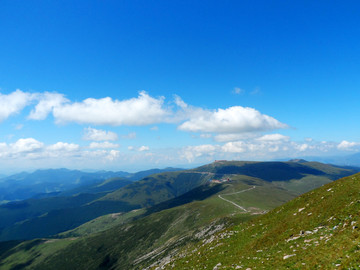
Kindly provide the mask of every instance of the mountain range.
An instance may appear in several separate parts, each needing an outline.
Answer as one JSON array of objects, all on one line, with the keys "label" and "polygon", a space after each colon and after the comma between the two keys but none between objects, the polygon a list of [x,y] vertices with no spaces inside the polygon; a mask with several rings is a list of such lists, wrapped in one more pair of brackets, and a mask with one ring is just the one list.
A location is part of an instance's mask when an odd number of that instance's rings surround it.
[{"label": "mountain range", "polygon": [[[312,191],[323,185],[337,185],[337,179],[357,173],[359,170],[300,160],[295,160],[288,162],[265,162],[219,161],[190,170],[157,173],[114,190],[102,191],[91,193],[79,193],[69,196],[26,200],[18,203],[23,205],[4,204],[0,208],[1,215],[9,222],[2,225],[1,240],[12,240],[0,243],[1,257],[0,269],[70,269],[75,265],[80,269],[150,269],[158,267],[176,265],[175,269],[213,269],[216,265],[229,267],[253,265],[258,261],[243,260],[241,263],[223,259],[229,251],[235,258],[238,241],[242,241],[241,230],[254,227],[258,230],[255,234],[246,233],[245,240],[250,239],[249,245],[244,245],[244,251],[252,245],[261,229],[277,227],[264,236],[270,237],[284,224],[291,224],[285,231],[293,230],[293,235],[285,239],[297,236],[308,229],[307,225],[296,234],[296,228],[291,227],[316,217],[315,213],[321,212],[324,206],[315,200],[324,201],[318,193],[323,191]],[[263,240],[265,250],[267,243],[273,243],[273,239],[262,238],[255,244],[259,251]],[[304,211],[311,206],[304,202],[298,204],[295,202],[312,197],[311,212]],[[285,262],[293,261],[297,255],[281,253],[282,257],[291,256]],[[105,185],[124,179],[115,178],[101,182]],[[287,215],[275,215],[279,209],[286,209]],[[234,244],[227,249],[227,239],[233,239]],[[219,249],[218,257],[211,255],[214,248]],[[272,225],[263,226],[266,220],[272,221]],[[34,239],[24,241],[20,239]]]},{"label": "mountain range", "polygon": [[154,169],[132,173],[121,171],[116,172],[108,171],[101,171],[90,173],[77,170],[70,170],[62,168],[63,169],[56,169],[38,170],[32,173],[24,172],[1,178],[0,179],[0,203],[3,203],[22,200],[37,197],[50,197],[59,195],[64,191],[75,190],[78,188],[81,193],[85,187],[99,184],[104,180],[116,177],[121,177],[130,181],[134,181],[139,180],[148,175],[168,171],[175,171],[180,169],[177,168]]}]

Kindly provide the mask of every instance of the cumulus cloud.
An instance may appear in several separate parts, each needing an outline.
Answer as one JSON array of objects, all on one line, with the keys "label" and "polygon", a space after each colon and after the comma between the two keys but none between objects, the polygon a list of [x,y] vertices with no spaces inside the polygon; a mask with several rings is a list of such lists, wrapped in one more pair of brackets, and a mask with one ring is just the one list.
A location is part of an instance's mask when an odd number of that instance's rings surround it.
[{"label": "cumulus cloud", "polygon": [[148,151],[151,149],[147,146],[143,146],[139,147],[138,151],[143,152],[144,151]]},{"label": "cumulus cloud", "polygon": [[26,152],[31,152],[38,151],[42,149],[44,145],[43,143],[33,138],[26,138],[24,139],[20,139],[14,143],[10,145],[13,151],[17,153]]},{"label": "cumulus cloud", "polygon": [[227,134],[219,134],[214,137],[215,141],[220,142],[226,142],[243,140],[253,138],[257,136],[257,135],[258,134],[249,132],[247,133],[239,133],[231,134],[233,133]]},{"label": "cumulus cloud", "polygon": [[118,136],[116,133],[109,131],[101,130],[89,127],[84,129],[84,133],[83,140],[94,141],[114,141],[118,140]]},{"label": "cumulus cloud", "polygon": [[106,158],[107,159],[111,161],[113,161],[118,158],[119,158],[120,154],[120,151],[116,150],[110,150],[107,155]]},{"label": "cumulus cloud", "polygon": [[189,162],[193,162],[195,159],[205,155],[205,156],[210,157],[211,157],[219,150],[219,146],[215,145],[208,144],[204,145],[192,146],[185,147],[180,155],[183,159],[184,158]]},{"label": "cumulus cloud", "polygon": [[109,97],[99,99],[89,98],[83,101],[64,105],[53,109],[53,114],[58,123],[76,122],[81,124],[86,123],[100,125],[111,125],[115,126],[126,125],[133,125],[137,126],[146,125],[162,122],[171,113],[163,107],[164,97],[156,98],[151,97],[144,91],[142,91],[137,98],[133,98],[121,101],[113,99]]},{"label": "cumulus cloud", "polygon": [[35,99],[35,95],[33,94],[22,92],[21,90],[17,90],[7,95],[5,95],[0,93],[0,121],[4,121],[6,119],[10,116],[18,113],[31,103],[31,101]]},{"label": "cumulus cloud", "polygon": [[54,108],[61,107],[63,103],[69,102],[69,100],[65,98],[63,94],[45,92],[45,93],[36,95],[39,100],[38,104],[35,107],[30,113],[28,117],[29,119],[36,120],[44,120],[48,115]]},{"label": "cumulus cloud", "polygon": [[221,148],[223,152],[240,153],[242,153],[246,151],[247,150],[247,146],[245,142],[241,141],[237,141],[235,142],[229,142],[222,146],[222,148]]},{"label": "cumulus cloud", "polygon": [[[181,130],[195,132],[223,134],[240,134],[258,132],[283,128],[287,128],[286,124],[282,123],[270,116],[263,114],[252,108],[237,106],[224,109],[210,110],[192,106],[186,103],[178,96],[174,95],[174,103],[177,107],[168,107],[164,105],[164,97],[153,98],[144,91],[141,91],[137,97],[124,100],[119,100],[108,97],[98,99],[92,98],[88,98],[80,102],[73,102],[65,98],[64,94],[47,92],[31,94],[18,90],[8,95],[0,95],[0,122],[12,115],[19,112],[34,101],[38,101],[28,116],[28,119],[35,120],[44,120],[50,112],[54,116],[56,123],[66,123],[73,122],[81,124],[108,125],[118,126],[123,125],[137,126],[146,125],[151,125],[157,123],[182,123],[177,128]],[[84,140],[105,141],[117,140],[117,135],[111,132],[107,132],[89,128],[84,136]],[[230,141],[223,136],[213,137],[218,141]],[[156,126],[151,130],[157,130]],[[92,139],[90,137],[100,137]]]},{"label": "cumulus cloud", "polygon": [[[33,138],[23,138],[9,144],[0,141],[0,158],[3,168],[10,169],[34,169],[54,167],[65,167],[77,169],[92,166],[95,168],[101,169],[101,165],[109,164],[120,158],[120,151],[113,149],[103,149],[109,146],[106,142],[102,144],[97,145],[101,149],[97,149],[88,147],[82,147],[78,144],[63,142],[58,142],[53,144],[47,145]],[[110,146],[118,146],[113,144]],[[18,167],[20,163],[22,167]]]},{"label": "cumulus cloud", "polygon": [[226,142],[224,144],[204,145],[184,147],[181,153],[180,157],[190,162],[205,162],[214,159],[226,159],[230,160],[234,159],[253,160],[270,160],[282,158],[296,158],[306,156],[326,156],[340,154],[339,150],[348,149],[356,150],[356,147],[360,147],[360,144],[347,142],[343,143],[324,142],[320,142],[313,140],[310,142],[306,141],[298,142],[292,141],[290,137],[279,134],[267,134],[259,137],[252,137],[242,140]]},{"label": "cumulus cloud", "polygon": [[305,143],[304,144],[296,145],[295,148],[300,151],[302,152],[308,149],[309,147],[309,145]]},{"label": "cumulus cloud", "polygon": [[337,147],[340,150],[349,151],[353,151],[355,147],[360,146],[360,143],[354,142],[350,142],[348,141],[344,140],[338,144]]},{"label": "cumulus cloud", "polygon": [[54,151],[64,151],[69,152],[76,151],[80,149],[80,146],[77,144],[61,142],[58,142],[54,144],[47,147],[47,150]]},{"label": "cumulus cloud", "polygon": [[267,134],[262,136],[256,139],[259,141],[286,141],[290,140],[290,137],[282,135],[283,134]]},{"label": "cumulus cloud", "polygon": [[118,144],[116,144],[105,141],[106,142],[94,142],[90,143],[90,144],[89,148],[92,149],[99,149],[114,148],[118,148],[121,146]]},{"label": "cumulus cloud", "polygon": [[253,132],[287,128],[286,124],[280,122],[274,118],[267,115],[263,114],[256,110],[248,107],[235,106],[227,109],[219,109],[215,111],[205,111],[204,109],[200,115],[195,115],[179,126],[180,130],[195,132],[203,132],[226,133],[234,133]]}]

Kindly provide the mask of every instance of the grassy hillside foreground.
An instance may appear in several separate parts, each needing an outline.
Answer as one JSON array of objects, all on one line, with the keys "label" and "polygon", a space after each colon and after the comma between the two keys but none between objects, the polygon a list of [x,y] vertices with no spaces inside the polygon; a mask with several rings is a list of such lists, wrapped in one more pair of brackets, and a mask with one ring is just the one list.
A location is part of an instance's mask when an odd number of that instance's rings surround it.
[{"label": "grassy hillside foreground", "polygon": [[245,223],[234,226],[206,240],[200,245],[190,245],[175,257],[167,261],[166,269],[293,269],[360,269],[360,173],[336,181],[303,195],[277,208],[262,216]]}]

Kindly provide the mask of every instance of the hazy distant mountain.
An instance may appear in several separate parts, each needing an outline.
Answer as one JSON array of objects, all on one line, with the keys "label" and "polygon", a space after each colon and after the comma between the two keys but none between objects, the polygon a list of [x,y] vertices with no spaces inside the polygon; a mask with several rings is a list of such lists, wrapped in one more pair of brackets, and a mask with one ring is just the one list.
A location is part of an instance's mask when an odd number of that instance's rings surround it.
[{"label": "hazy distant mountain", "polygon": [[[295,160],[302,161],[306,160],[309,161],[315,161],[328,164],[332,164],[342,166],[360,167],[360,152],[355,154],[340,156],[331,156],[327,157],[311,156],[302,157],[297,159],[290,159],[290,161],[297,161]],[[285,161],[289,160],[288,158],[284,158],[279,161]]]},{"label": "hazy distant mountain", "polygon": [[181,170],[176,168],[166,168],[164,169],[155,169],[137,172],[138,173],[130,173],[122,171],[113,172],[111,171],[85,172],[77,170],[59,169],[38,170],[32,173],[24,172],[5,177],[0,180],[0,204],[11,201],[22,200],[30,198],[36,198],[54,196],[58,195],[65,191],[69,191],[66,195],[70,195],[72,189],[72,193],[81,192],[82,187],[96,185],[109,178],[121,177],[133,181],[139,180],[151,174],[169,171]]},{"label": "hazy distant mountain", "polygon": [[339,165],[352,166],[360,167],[360,153],[358,153],[354,154],[345,156],[331,157],[326,159],[325,158],[326,162]]},{"label": "hazy distant mountain", "polygon": [[38,170],[32,173],[27,173],[25,172],[9,176],[2,179],[0,183],[0,202],[8,201],[23,200],[41,194],[55,194],[59,192],[77,187],[98,183],[106,179],[113,177],[123,177],[131,175],[125,172],[110,172],[104,171],[92,173],[88,173],[76,170],[60,169],[49,169],[47,170]]}]

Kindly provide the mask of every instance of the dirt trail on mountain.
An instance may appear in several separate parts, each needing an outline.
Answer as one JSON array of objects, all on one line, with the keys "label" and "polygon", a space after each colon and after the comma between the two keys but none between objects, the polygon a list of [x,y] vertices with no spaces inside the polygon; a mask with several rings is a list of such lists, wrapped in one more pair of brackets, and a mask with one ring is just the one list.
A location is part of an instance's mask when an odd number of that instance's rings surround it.
[{"label": "dirt trail on mountain", "polygon": [[255,186],[252,187],[248,189],[244,190],[242,190],[237,192],[224,194],[220,195],[218,195],[219,198],[234,205],[236,207],[240,209],[245,212],[248,212],[248,210],[247,210],[243,207],[239,205],[234,202],[224,198],[221,196],[232,195],[242,193],[250,190],[255,189]]}]

